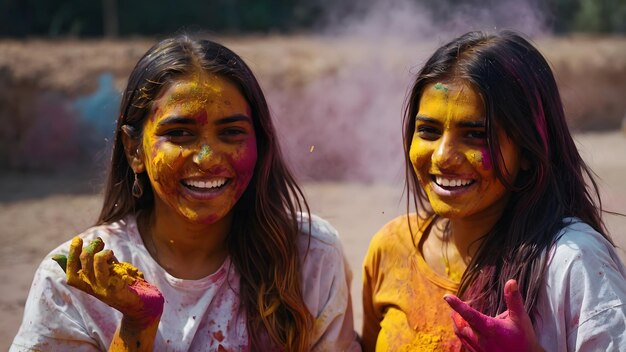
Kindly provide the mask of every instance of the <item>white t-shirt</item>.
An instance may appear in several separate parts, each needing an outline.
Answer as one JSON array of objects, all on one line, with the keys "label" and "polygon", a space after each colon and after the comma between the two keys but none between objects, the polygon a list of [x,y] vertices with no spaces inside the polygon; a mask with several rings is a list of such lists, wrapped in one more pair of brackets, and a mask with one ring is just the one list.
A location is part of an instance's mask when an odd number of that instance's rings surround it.
[{"label": "white t-shirt", "polygon": [[[112,224],[93,227],[80,235],[87,244],[99,235],[107,248],[112,249],[118,260],[131,263],[142,271],[146,280],[159,288],[166,300],[155,341],[154,351],[249,351],[245,312],[238,295],[240,276],[228,257],[215,273],[198,280],[184,280],[171,276],[149,255],[138,232],[135,217],[129,216]],[[11,352],[35,350],[56,351],[88,351],[107,350],[121,318],[121,313],[89,295],[67,285],[65,275],[59,266],[47,256],[36,271],[25,307],[23,322],[10,348]],[[311,349],[322,351],[360,351],[353,325],[352,309],[349,290],[351,277],[336,230],[330,224],[313,215],[309,252],[304,256],[308,243],[308,225],[302,225],[303,232],[298,239],[301,261],[302,290],[304,301],[315,320],[312,333]],[[70,245],[70,240],[55,249],[50,254],[67,253]]]},{"label": "white t-shirt", "polygon": [[567,351],[626,351],[626,269],[610,243],[588,225],[574,218],[568,218],[565,222],[570,224],[562,230],[560,237],[549,253],[549,262],[546,278],[546,284],[541,290],[538,298],[537,307],[538,316],[535,325],[535,330],[541,345],[546,351],[554,352]]}]

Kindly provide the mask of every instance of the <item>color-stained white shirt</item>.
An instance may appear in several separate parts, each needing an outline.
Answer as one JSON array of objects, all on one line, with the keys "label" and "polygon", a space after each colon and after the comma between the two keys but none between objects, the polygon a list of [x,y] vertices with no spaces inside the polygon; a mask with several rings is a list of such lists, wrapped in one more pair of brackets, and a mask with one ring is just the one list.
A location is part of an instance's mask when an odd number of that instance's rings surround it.
[{"label": "color-stained white shirt", "polygon": [[[91,228],[80,235],[86,244],[98,236],[102,238],[107,249],[112,249],[118,260],[131,263],[142,271],[146,280],[159,288],[166,299],[155,342],[154,351],[250,351],[246,323],[246,316],[238,295],[240,277],[229,257],[215,273],[198,280],[184,280],[171,276],[149,255],[138,232],[135,217],[127,216],[123,221]],[[49,256],[58,253],[67,254],[70,244],[69,240],[51,252],[41,264],[36,272],[25,307],[23,322],[10,348],[11,352],[36,350],[55,351],[88,351],[107,350],[121,318],[121,313],[87,294],[67,285],[64,272]],[[311,349],[319,351],[360,351],[353,325],[352,309],[349,290],[351,277],[336,230],[330,224],[313,215],[309,252],[304,256],[308,244],[308,226],[304,225],[298,240],[301,262],[302,290],[304,301],[315,320],[311,340]]]},{"label": "color-stained white shirt", "polygon": [[588,225],[572,217],[565,221],[570,224],[562,230],[560,237],[549,253],[549,261],[546,282],[538,296],[535,330],[541,345],[546,351],[556,352],[567,351],[626,351],[626,269],[610,243]]}]

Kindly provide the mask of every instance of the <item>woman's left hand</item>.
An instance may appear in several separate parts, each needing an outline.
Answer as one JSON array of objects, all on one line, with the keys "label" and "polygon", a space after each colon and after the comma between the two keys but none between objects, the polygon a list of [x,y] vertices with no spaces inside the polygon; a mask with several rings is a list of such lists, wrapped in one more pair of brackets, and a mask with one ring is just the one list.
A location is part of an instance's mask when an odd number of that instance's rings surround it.
[{"label": "woman's left hand", "polygon": [[525,310],[523,300],[515,280],[510,280],[505,283],[504,293],[507,310],[495,317],[487,316],[474,309],[454,295],[445,295],[444,298],[453,310],[452,317],[456,335],[467,349],[473,352],[488,351],[517,351],[521,352],[536,351],[543,351],[536,337],[530,318]]}]

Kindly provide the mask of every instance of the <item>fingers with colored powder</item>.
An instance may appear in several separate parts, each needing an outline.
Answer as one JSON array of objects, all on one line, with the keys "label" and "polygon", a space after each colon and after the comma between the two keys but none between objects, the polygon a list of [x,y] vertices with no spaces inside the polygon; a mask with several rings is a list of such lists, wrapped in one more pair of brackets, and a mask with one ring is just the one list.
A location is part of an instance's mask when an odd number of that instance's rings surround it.
[{"label": "fingers with colored powder", "polygon": [[62,254],[55,254],[57,255],[53,255],[51,259],[55,261],[61,268],[64,272],[66,272],[67,264],[67,256],[66,256]]},{"label": "fingers with colored powder", "polygon": [[56,255],[52,257],[66,272],[68,284],[97,298],[103,302],[123,313],[126,320],[134,323],[138,327],[150,325],[156,320],[158,324],[163,308],[164,299],[159,290],[154,286],[145,281],[141,272],[131,264],[118,261],[112,250],[104,249],[105,245],[101,238],[96,238],[84,247],[81,237],[73,237],[67,258],[62,255]]},{"label": "fingers with colored powder", "polygon": [[453,310],[452,319],[456,335],[466,348],[472,352],[487,351],[509,351],[513,352],[543,351],[537,340],[530,318],[525,310],[523,300],[515,280],[509,280],[504,287],[504,297],[507,307],[506,311],[495,317],[490,317],[474,309],[454,295],[445,295],[444,298]]},{"label": "fingers with colored powder", "polygon": [[94,286],[95,280],[95,275],[93,262],[95,254],[103,250],[104,248],[104,243],[101,238],[98,237],[91,242],[82,251],[79,256],[81,265],[81,268],[78,273],[82,280]]}]

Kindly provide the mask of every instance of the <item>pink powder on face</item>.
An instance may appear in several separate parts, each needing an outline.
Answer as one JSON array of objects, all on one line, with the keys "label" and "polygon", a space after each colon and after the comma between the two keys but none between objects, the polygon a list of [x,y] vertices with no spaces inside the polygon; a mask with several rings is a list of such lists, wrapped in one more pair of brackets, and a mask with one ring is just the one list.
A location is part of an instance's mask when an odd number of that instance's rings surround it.
[{"label": "pink powder on face", "polygon": [[257,160],[257,154],[256,141],[253,141],[249,147],[243,149],[239,154],[235,155],[231,161],[231,164],[236,173],[238,178],[246,182],[239,182],[237,190],[236,189],[237,197],[241,195],[247,187],[249,182],[252,178],[256,164]]},{"label": "pink powder on face", "polygon": [[195,117],[199,125],[204,125],[208,122],[208,118],[206,110],[203,110]]},{"label": "pink powder on face", "polygon": [[488,148],[483,148],[481,149],[482,161],[482,165],[485,170],[491,170],[493,167],[493,165]]},{"label": "pink powder on face", "polygon": [[215,215],[210,215],[210,216],[202,220],[201,219],[201,223],[206,224],[211,224],[219,220],[220,217],[219,216],[214,214]]}]

